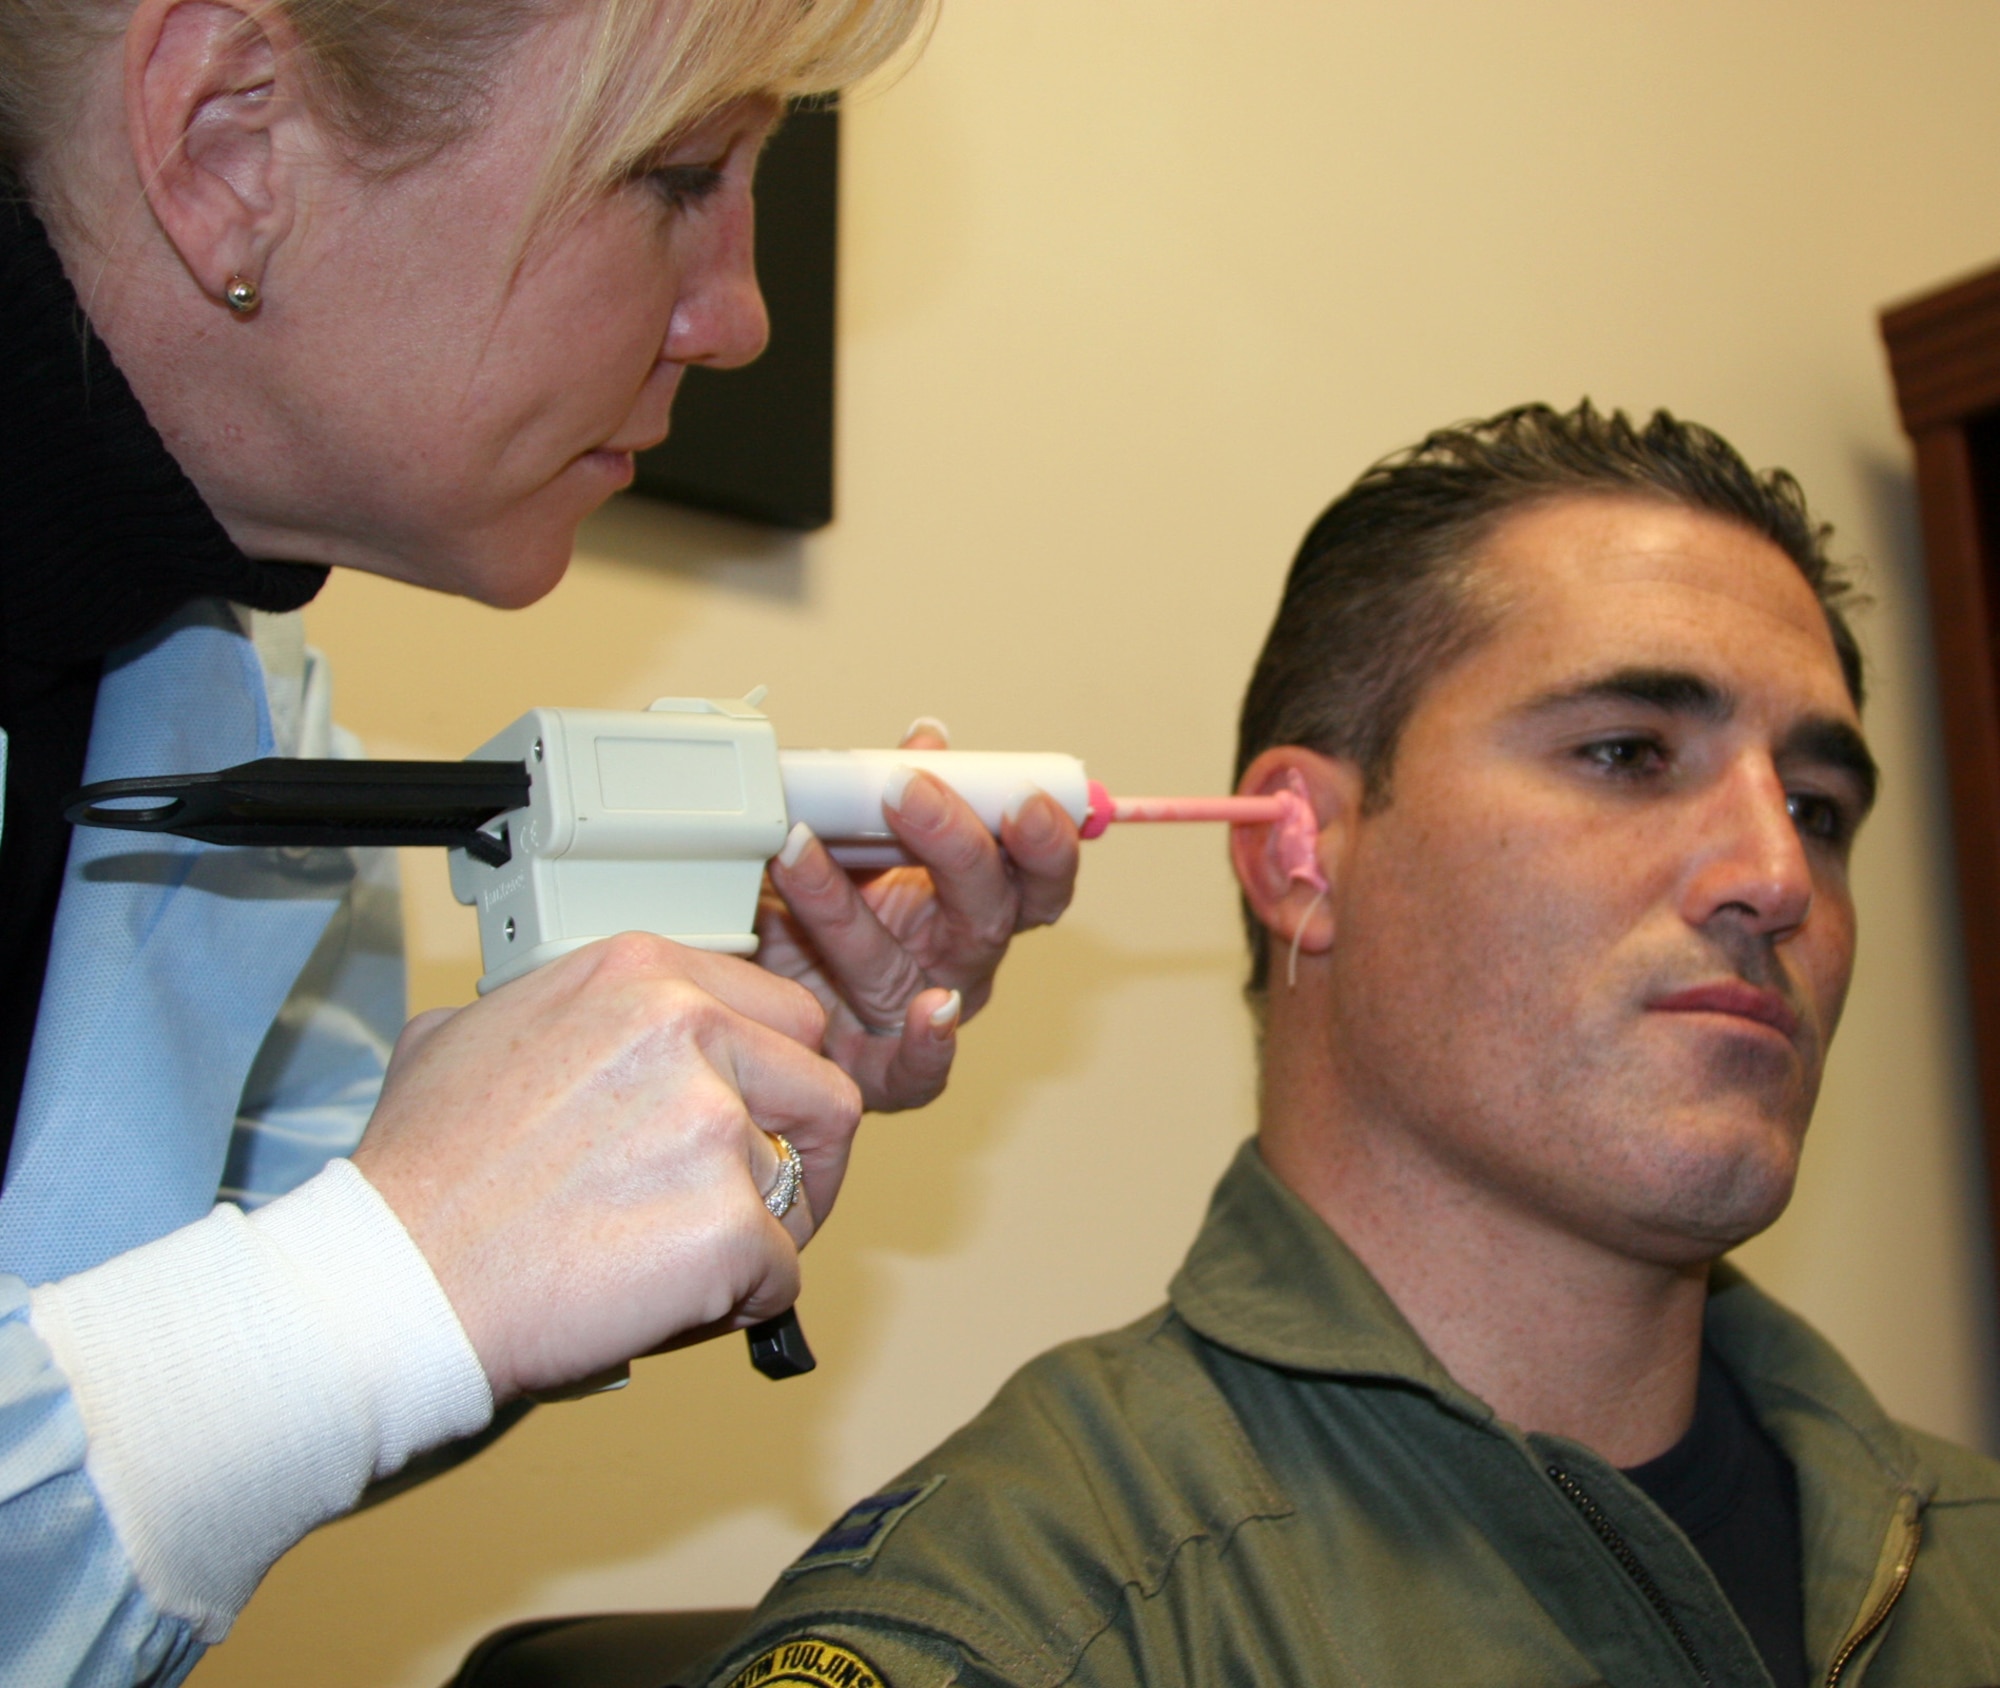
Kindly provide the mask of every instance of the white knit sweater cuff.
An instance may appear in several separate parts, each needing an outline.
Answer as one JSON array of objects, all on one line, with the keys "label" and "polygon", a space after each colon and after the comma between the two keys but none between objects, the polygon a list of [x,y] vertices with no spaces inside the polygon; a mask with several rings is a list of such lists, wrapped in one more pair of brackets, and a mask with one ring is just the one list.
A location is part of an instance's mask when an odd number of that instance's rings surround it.
[{"label": "white knit sweater cuff", "polygon": [[220,1641],[272,1562],[312,1528],[351,1507],[368,1481],[399,1469],[414,1453],[480,1429],[491,1417],[493,1402],[483,1370],[431,1269],[388,1205],[350,1162],[337,1159],[304,1185],[247,1217],[232,1206],[105,1264],[31,1291],[31,1322],[70,1381],[88,1437],[86,1468],[147,1597],[164,1613],[187,1620],[203,1642]]}]

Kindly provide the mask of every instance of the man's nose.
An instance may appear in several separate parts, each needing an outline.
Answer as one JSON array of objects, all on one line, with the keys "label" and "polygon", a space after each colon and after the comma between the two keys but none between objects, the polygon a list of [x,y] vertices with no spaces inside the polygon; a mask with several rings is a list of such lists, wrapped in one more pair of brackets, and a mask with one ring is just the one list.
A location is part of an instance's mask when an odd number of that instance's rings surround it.
[{"label": "man's nose", "polygon": [[709,219],[681,277],[681,287],[671,315],[662,355],[664,361],[734,369],[760,356],[769,339],[769,316],[756,274],[754,255],[754,210],[747,190],[726,211]]},{"label": "man's nose", "polygon": [[1722,919],[1777,942],[1803,927],[1813,903],[1813,868],[1792,813],[1784,784],[1771,760],[1760,756],[1743,758],[1719,782],[1701,818],[1702,836],[1696,840],[1693,869],[1686,884],[1685,913],[1690,923],[1700,928]]}]

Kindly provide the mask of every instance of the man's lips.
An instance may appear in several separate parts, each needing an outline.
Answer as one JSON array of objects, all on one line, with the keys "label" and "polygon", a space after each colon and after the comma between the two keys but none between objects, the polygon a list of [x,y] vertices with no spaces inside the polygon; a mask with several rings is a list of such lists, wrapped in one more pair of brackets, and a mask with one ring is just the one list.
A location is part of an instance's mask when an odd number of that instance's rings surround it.
[{"label": "man's lips", "polygon": [[1647,1006],[1654,1011],[1674,1013],[1716,1013],[1740,1018],[1771,1027],[1787,1038],[1795,1040],[1800,1026],[1798,1013],[1781,995],[1732,978],[1691,987],[1652,1000]]}]

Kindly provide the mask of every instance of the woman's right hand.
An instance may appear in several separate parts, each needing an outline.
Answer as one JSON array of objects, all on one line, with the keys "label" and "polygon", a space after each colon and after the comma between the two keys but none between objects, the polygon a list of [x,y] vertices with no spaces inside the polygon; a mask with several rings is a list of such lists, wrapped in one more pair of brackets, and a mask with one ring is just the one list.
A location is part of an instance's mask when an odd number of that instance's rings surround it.
[{"label": "woman's right hand", "polygon": [[[862,1105],[855,1083],[819,1052],[826,1014],[806,989],[750,963],[636,933],[586,946],[462,1009],[418,1016],[401,1036],[368,1130],[352,1159],[400,1218],[441,1282],[500,1401],[582,1380],[694,1329],[751,1325],[790,1306],[799,1288],[797,1252],[833,1205]],[[806,1187],[781,1223],[763,1205],[779,1161],[767,1132],[783,1133],[803,1157]]]}]

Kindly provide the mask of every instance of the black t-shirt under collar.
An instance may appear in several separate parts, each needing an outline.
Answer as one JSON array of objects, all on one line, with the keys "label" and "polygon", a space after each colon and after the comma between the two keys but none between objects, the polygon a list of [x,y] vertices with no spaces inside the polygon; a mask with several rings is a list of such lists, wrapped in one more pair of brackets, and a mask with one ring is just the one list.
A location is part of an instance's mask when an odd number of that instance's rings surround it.
[{"label": "black t-shirt under collar", "polygon": [[1756,1646],[1777,1688],[1806,1688],[1801,1532],[1796,1477],[1788,1460],[1757,1421],[1743,1393],[1711,1350],[1703,1348],[1695,1418],[1687,1434],[1664,1454],[1622,1473],[1653,1500],[1685,1533],[1709,1567]]}]

